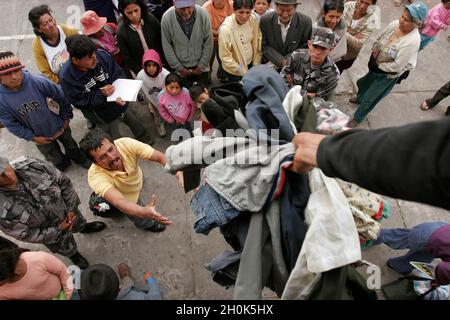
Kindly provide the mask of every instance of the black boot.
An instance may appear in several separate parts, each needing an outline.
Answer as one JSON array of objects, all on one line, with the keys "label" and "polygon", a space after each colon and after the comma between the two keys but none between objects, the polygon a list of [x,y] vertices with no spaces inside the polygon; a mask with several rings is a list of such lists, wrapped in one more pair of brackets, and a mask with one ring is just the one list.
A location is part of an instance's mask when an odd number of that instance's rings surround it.
[{"label": "black boot", "polygon": [[75,253],[75,254],[70,257],[68,257],[72,260],[73,264],[77,265],[79,268],[84,270],[85,269],[89,266],[89,262],[78,252]]},{"label": "black boot", "polygon": [[82,233],[91,233],[98,232],[102,230],[106,227],[106,224],[102,222],[98,221],[93,222],[87,223],[86,223],[84,228],[79,232]]},{"label": "black boot", "polygon": [[154,222],[154,224],[152,226],[145,229],[147,231],[155,232],[156,233],[164,231],[166,229],[166,225],[161,224],[157,222]]}]

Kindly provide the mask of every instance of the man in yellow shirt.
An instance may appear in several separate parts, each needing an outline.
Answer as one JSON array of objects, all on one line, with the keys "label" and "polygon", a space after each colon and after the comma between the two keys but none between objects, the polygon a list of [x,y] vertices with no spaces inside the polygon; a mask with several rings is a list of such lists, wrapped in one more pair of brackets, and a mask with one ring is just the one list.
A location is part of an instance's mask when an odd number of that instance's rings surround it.
[{"label": "man in yellow shirt", "polygon": [[[87,133],[80,143],[80,149],[91,159],[93,163],[88,172],[88,183],[95,194],[105,199],[108,205],[113,207],[126,215],[139,229],[157,232],[165,231],[165,225],[171,224],[171,220],[163,216],[156,211],[156,198],[153,194],[151,201],[145,206],[139,198],[143,183],[143,174],[141,169],[138,165],[138,160],[143,159],[160,163],[163,167],[166,163],[166,159],[164,154],[154,149],[150,146],[130,138],[121,138],[114,141],[101,129],[95,129]],[[182,177],[180,173],[177,173],[180,183],[182,183]]]}]

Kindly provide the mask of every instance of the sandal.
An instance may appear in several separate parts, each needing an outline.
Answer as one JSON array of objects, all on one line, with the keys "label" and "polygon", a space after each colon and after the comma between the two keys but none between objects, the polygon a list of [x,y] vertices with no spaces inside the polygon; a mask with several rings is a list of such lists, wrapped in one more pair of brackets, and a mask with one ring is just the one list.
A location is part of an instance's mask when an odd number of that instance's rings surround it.
[{"label": "sandal", "polygon": [[429,110],[430,108],[430,107],[427,103],[426,101],[422,101],[424,102],[420,105],[420,109],[424,111]]}]

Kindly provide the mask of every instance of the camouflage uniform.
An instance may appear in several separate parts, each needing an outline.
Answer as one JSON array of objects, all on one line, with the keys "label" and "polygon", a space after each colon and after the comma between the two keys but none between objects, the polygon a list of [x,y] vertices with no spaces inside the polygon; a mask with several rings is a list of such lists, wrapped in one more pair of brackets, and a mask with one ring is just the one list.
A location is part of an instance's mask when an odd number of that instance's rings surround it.
[{"label": "camouflage uniform", "polygon": [[[53,252],[69,257],[77,252],[77,246],[72,232],[82,231],[87,222],[78,209],[80,200],[74,189],[70,180],[61,172],[43,160],[26,157],[22,157],[11,163],[18,178],[17,188],[13,190],[0,188],[0,229],[6,234],[24,242],[44,244]],[[69,211],[76,212],[77,219],[70,231],[63,231],[58,227],[61,222],[65,220]]]},{"label": "camouflage uniform", "polygon": [[309,49],[300,49],[291,53],[288,59],[287,65],[281,70],[281,76],[286,79],[287,75],[292,74],[294,77],[294,85],[302,85],[302,95],[306,93],[315,93],[316,96],[328,101],[337,86],[340,75],[339,71],[336,65],[327,57],[323,64],[318,68],[312,68],[310,58]]}]

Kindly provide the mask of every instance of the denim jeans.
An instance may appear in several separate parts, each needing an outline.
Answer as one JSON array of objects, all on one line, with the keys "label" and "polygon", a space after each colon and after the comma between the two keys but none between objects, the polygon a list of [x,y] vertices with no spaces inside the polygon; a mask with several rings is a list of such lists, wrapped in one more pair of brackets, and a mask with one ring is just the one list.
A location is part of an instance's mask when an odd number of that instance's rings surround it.
[{"label": "denim jeans", "polygon": [[410,273],[413,269],[409,262],[412,261],[416,261],[428,263],[432,261],[435,258],[426,250],[426,246],[431,235],[438,229],[449,224],[444,222],[426,222],[413,227],[412,229],[399,228],[387,229],[382,229],[378,238],[374,243],[374,245],[382,243],[395,250],[406,249],[410,249],[405,255],[398,257],[389,259],[388,262],[393,269],[400,273]]},{"label": "denim jeans", "polygon": [[200,233],[208,235],[211,229],[218,226],[221,227],[234,218],[238,216],[241,212],[236,209],[209,186],[207,184],[202,186],[192,199],[190,203],[191,210],[192,210],[196,217],[194,224],[194,229],[196,233]]}]

